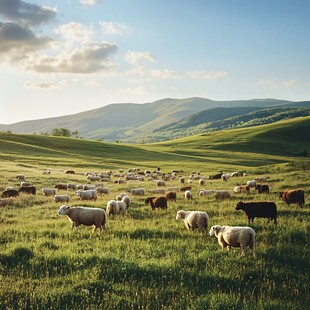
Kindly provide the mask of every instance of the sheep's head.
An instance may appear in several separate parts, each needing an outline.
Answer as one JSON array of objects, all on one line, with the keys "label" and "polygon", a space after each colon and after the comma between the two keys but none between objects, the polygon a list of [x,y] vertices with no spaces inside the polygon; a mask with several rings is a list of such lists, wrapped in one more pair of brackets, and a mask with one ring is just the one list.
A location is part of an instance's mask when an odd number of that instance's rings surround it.
[{"label": "sheep's head", "polygon": [[177,213],[176,218],[177,219],[175,220],[184,219],[185,215],[185,211],[181,210],[180,209]]},{"label": "sheep's head", "polygon": [[58,213],[60,215],[67,215],[69,213],[70,207],[65,205],[63,205],[59,208]]},{"label": "sheep's head", "polygon": [[221,228],[221,226],[215,225],[216,226],[212,226],[209,232],[210,237],[211,236],[215,236],[213,235],[217,236],[218,233]]}]

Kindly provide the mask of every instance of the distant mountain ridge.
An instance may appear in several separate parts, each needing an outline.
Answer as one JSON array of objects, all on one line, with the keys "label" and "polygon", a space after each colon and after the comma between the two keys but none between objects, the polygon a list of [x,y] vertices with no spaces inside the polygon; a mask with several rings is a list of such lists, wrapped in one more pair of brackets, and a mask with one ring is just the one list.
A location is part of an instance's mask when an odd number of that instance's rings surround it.
[{"label": "distant mountain ridge", "polygon": [[[141,137],[146,137],[163,128],[168,127],[175,123],[183,122],[189,116],[188,122],[192,122],[192,126],[206,122],[203,115],[213,114],[213,118],[219,120],[229,117],[240,115],[243,109],[243,114],[247,114],[266,107],[287,106],[285,107],[297,106],[306,107],[310,105],[310,102],[294,102],[285,100],[269,99],[236,100],[232,101],[214,101],[209,99],[194,97],[195,98],[177,99],[172,99],[168,98],[153,102],[144,104],[126,103],[112,104],[99,108],[75,114],[37,120],[30,120],[8,125],[0,125],[0,131],[5,131],[9,130],[15,133],[34,133],[38,134],[48,132],[55,128],[64,128],[74,131],[78,131],[80,136],[90,139],[99,139],[109,141],[121,140],[127,142],[141,142]],[[231,111],[226,115],[223,114],[223,110],[216,110],[216,108],[227,108]],[[197,124],[197,113],[204,111],[200,116],[200,119]],[[234,115],[233,110],[238,111]]]}]

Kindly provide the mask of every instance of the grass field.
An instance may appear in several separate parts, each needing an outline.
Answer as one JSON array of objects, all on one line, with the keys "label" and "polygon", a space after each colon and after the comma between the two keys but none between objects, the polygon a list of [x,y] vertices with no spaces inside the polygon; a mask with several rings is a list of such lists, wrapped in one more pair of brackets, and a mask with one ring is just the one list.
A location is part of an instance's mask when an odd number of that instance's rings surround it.
[{"label": "grass field", "polygon": [[[4,190],[7,186],[20,187],[15,175],[22,172],[37,189],[37,195],[21,195],[13,200],[10,205],[0,207],[0,309],[308,309],[310,300],[309,249],[309,225],[310,165],[309,158],[294,158],[294,150],[310,150],[308,135],[304,128],[309,125],[309,117],[276,124],[247,129],[233,130],[150,145],[130,145],[96,142],[87,140],[25,135],[0,134],[0,191]],[[213,197],[202,198],[196,194],[200,187],[197,180],[192,183],[194,200],[187,202],[179,192],[176,203],[169,203],[167,211],[158,210],[154,211],[144,203],[145,197],[132,196],[133,205],[123,214],[108,219],[108,229],[101,234],[93,234],[91,227],[81,227],[72,233],[70,224],[66,217],[57,214],[60,205],[41,193],[42,187],[54,187],[56,183],[87,183],[84,172],[126,169],[138,167],[142,170],[156,170],[159,166],[164,173],[182,169],[182,175],[188,177],[191,172],[199,170],[204,177],[220,171],[229,172],[243,170],[247,172],[247,177],[233,178],[226,182],[219,180],[207,180],[206,189],[225,189],[233,193],[234,187],[258,176],[269,176],[270,195],[257,194],[253,189],[250,194],[233,194],[230,200],[218,201]],[[209,228],[213,225],[247,225],[247,218],[234,208],[239,200],[246,201],[275,201],[278,208],[278,224],[269,223],[264,219],[257,219],[250,225],[256,231],[257,253],[255,260],[249,251],[245,257],[240,257],[240,249],[233,249],[230,253],[222,252],[216,239],[203,232],[186,230],[183,222],[174,220],[178,209],[207,211],[209,217]],[[110,194],[100,196],[96,202],[90,201],[80,202],[74,191],[59,191],[60,194],[70,194],[72,206],[80,205],[105,208],[107,201],[131,188],[143,187],[147,189],[157,188],[155,182],[130,181],[122,185],[112,183],[117,178],[112,178],[112,182],[104,184],[110,189]],[[294,205],[286,206],[278,197],[279,190],[300,188],[305,191],[306,203],[303,209]],[[180,186],[177,178],[168,182],[167,187]],[[293,132],[303,132],[303,138],[294,139]],[[64,174],[68,169],[76,171],[74,175]],[[51,175],[42,175],[45,169],[50,169]]]}]

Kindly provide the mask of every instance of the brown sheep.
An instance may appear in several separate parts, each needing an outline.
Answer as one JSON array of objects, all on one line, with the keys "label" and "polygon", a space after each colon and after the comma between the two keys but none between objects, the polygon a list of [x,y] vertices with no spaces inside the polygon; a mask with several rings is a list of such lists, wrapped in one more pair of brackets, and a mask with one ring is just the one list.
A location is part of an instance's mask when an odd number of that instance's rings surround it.
[{"label": "brown sheep", "polygon": [[167,198],[162,196],[160,197],[150,197],[146,198],[145,203],[150,205],[153,211],[156,209],[154,208],[158,208],[166,210],[167,208]]}]

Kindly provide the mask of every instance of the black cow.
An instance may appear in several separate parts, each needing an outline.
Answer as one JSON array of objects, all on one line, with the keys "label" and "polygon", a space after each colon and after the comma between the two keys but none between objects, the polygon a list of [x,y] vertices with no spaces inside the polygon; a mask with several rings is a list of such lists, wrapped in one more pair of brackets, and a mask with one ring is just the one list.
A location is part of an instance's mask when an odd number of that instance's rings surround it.
[{"label": "black cow", "polygon": [[1,197],[4,198],[16,197],[20,194],[19,193],[18,191],[13,189],[8,189],[10,190],[6,190],[2,193]]},{"label": "black cow", "polygon": [[251,219],[253,224],[253,222],[255,217],[262,218],[267,218],[270,220],[274,220],[275,225],[277,222],[277,207],[275,203],[273,202],[248,202],[246,203],[241,201],[237,203],[236,210],[243,210],[247,216],[248,218],[248,223],[250,223]]}]

